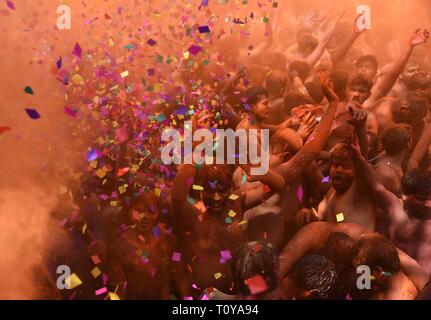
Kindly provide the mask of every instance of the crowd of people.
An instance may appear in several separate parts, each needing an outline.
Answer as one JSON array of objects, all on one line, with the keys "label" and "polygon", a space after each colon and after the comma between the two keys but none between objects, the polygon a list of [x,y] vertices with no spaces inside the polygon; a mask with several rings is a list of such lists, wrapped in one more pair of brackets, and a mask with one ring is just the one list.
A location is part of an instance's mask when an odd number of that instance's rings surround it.
[{"label": "crowd of people", "polygon": [[[240,32],[213,37],[207,58],[198,64],[189,57],[207,54],[204,41],[190,48],[164,83],[163,90],[147,89],[146,101],[141,101],[131,85],[120,92],[121,107],[115,106],[108,94],[95,100],[80,100],[83,93],[105,91],[111,85],[87,84],[85,89],[68,86],[70,103],[91,105],[90,112],[71,131],[87,131],[100,139],[80,141],[81,145],[92,144],[84,171],[67,186],[72,192],[64,194],[54,213],[69,239],[55,248],[48,264],[48,296],[69,299],[227,299],[429,299],[429,276],[431,272],[431,82],[431,56],[422,47],[428,46],[429,32],[424,29],[412,30],[411,36],[401,42],[400,54],[392,60],[373,47],[357,43],[370,31],[358,28],[357,19],[347,19],[342,11],[327,10],[322,12],[314,11],[292,22],[263,16],[264,34],[255,47],[243,47]],[[164,164],[160,158],[163,131],[170,128],[184,131],[184,121],[191,121],[194,129],[269,130],[269,169],[265,175],[251,175],[250,170],[256,164]],[[80,281],[72,284],[72,290],[58,290],[55,285],[57,265],[68,265]],[[359,266],[369,266],[371,286],[364,289],[357,285]],[[98,78],[109,79],[111,72],[101,65],[92,69]],[[102,126],[88,130],[95,121],[91,116],[105,119]],[[59,71],[58,77],[66,86],[78,79],[69,79]],[[213,27],[192,27],[203,35]],[[150,69],[146,71],[150,77],[156,70]]]}]

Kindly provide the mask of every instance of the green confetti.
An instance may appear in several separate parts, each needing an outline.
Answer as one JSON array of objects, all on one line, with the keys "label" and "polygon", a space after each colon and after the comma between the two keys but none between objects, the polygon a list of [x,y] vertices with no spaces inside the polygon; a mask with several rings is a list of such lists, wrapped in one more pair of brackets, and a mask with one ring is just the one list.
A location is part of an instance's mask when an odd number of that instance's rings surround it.
[{"label": "green confetti", "polygon": [[25,93],[33,95],[34,93],[31,87],[29,86],[28,86],[24,88],[24,91]]}]

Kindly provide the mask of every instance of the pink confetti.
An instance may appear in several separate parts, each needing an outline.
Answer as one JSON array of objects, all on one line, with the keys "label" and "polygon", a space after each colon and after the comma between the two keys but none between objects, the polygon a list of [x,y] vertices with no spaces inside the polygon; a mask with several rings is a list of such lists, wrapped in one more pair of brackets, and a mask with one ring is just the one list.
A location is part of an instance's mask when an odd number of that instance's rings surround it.
[{"label": "pink confetti", "polygon": [[80,59],[82,58],[82,50],[79,44],[77,42],[72,52],[72,54],[76,56]]},{"label": "pink confetti", "polygon": [[172,260],[176,262],[179,262],[181,259],[181,253],[177,252],[173,252]]},{"label": "pink confetti", "polygon": [[102,295],[104,293],[108,292],[107,288],[105,287],[102,288],[95,291],[95,295]]},{"label": "pink confetti", "polygon": [[99,257],[97,256],[99,255],[95,255],[91,256],[91,258],[94,264],[96,265],[101,263],[101,261]]},{"label": "pink confetti", "polygon": [[15,6],[13,2],[9,0],[7,0],[6,3],[8,7],[12,10],[15,10]]},{"label": "pink confetti", "polygon": [[297,194],[297,200],[298,198],[299,202],[302,202],[303,200],[303,192],[304,194],[302,186],[300,185],[297,190],[296,196]]}]

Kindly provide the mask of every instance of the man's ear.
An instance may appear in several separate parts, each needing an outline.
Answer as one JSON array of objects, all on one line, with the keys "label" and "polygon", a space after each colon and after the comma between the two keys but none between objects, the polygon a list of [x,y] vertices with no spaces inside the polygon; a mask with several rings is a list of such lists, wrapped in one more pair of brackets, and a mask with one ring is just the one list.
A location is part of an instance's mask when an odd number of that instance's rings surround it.
[{"label": "man's ear", "polygon": [[374,268],[373,268],[372,272],[372,276],[374,276],[376,282],[378,283],[382,281],[383,281],[384,277],[383,273],[384,271],[382,267],[378,266]]}]

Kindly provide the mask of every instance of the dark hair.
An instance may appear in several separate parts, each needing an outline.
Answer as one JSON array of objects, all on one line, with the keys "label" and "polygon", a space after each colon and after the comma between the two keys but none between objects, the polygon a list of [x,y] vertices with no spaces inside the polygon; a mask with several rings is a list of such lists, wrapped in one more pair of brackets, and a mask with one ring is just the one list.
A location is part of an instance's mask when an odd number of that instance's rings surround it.
[{"label": "dark hair", "polygon": [[406,126],[407,125],[397,124],[399,125],[394,125],[390,127],[383,131],[381,138],[383,148],[388,155],[394,156],[399,154],[407,148],[410,140],[410,132]]},{"label": "dark hair", "polygon": [[338,143],[331,149],[330,154],[330,162],[338,161],[344,163],[353,161],[349,150],[346,144],[341,142],[339,143]]},{"label": "dark hair", "polygon": [[310,68],[309,64],[304,61],[298,60],[299,61],[295,61],[289,64],[288,72],[290,73],[294,71],[296,71],[297,72],[300,79],[304,82],[306,80],[310,73]]},{"label": "dark hair", "polygon": [[377,69],[378,67],[378,62],[375,56],[373,55],[364,55],[360,57],[359,57],[356,62],[356,67],[358,68],[360,64],[364,63],[365,62],[369,62],[373,65],[374,69]]},{"label": "dark hair", "polygon": [[352,249],[352,259],[355,263],[354,267],[361,265],[367,265],[372,269],[380,266],[385,272],[389,272],[393,274],[397,273],[401,269],[401,265],[397,250],[393,243],[382,235],[376,233],[364,235],[356,242]]},{"label": "dark hair", "polygon": [[275,70],[271,72],[270,72],[266,78],[266,88],[268,88],[267,92],[268,91],[276,89],[284,89],[288,80],[288,74],[283,71]]},{"label": "dark hair", "polygon": [[241,294],[250,296],[251,292],[245,281],[259,275],[263,277],[267,285],[267,291],[272,291],[276,289],[278,285],[278,280],[279,262],[277,253],[272,244],[264,241],[254,241],[248,243],[241,247],[235,256],[233,262],[233,272],[236,290]]},{"label": "dark hair", "polygon": [[332,82],[334,87],[334,91],[340,99],[341,100],[346,100],[346,91],[349,80],[349,74],[346,72],[342,70],[336,70],[329,75],[329,77]]},{"label": "dark hair", "polygon": [[202,186],[205,188],[205,184],[211,181],[216,181],[227,188],[230,188],[232,185],[233,173],[229,166],[224,164],[214,164],[210,165],[204,165],[197,171],[196,177],[195,184]]},{"label": "dark hair", "polygon": [[315,82],[308,82],[304,84],[304,85],[308,92],[311,98],[314,100],[315,104],[319,104],[323,99],[324,98],[324,94],[323,92],[320,84]]},{"label": "dark hair", "polygon": [[431,75],[425,72],[420,72],[418,73],[413,75],[406,85],[407,85],[408,89],[412,91],[417,90],[423,90],[428,88],[431,87]]},{"label": "dark hair", "polygon": [[353,246],[355,242],[351,237],[344,233],[340,232],[332,232],[326,239],[321,248],[320,251],[321,254],[326,257],[335,264],[336,268],[339,272],[343,271],[346,268],[351,265],[351,251]]},{"label": "dark hair", "polygon": [[262,96],[267,97],[268,97],[268,93],[265,88],[264,88],[260,86],[256,86],[247,90],[246,94],[247,102],[248,104],[253,105],[259,102],[262,98]]},{"label": "dark hair", "polygon": [[358,86],[366,88],[369,93],[373,85],[371,81],[360,75],[357,75],[351,79],[348,86],[351,88]]},{"label": "dark hair", "polygon": [[316,290],[317,296],[322,298],[326,297],[334,286],[338,275],[334,264],[324,256],[311,254],[303,257],[296,263],[291,274],[290,274],[296,286],[307,291]]},{"label": "dark hair", "polygon": [[311,104],[314,102],[311,99],[300,93],[296,92],[290,92],[285,96],[284,101],[284,107],[287,114],[290,115],[293,108],[306,104]]},{"label": "dark hair", "polygon": [[404,195],[417,194],[426,194],[431,193],[431,171],[427,171],[420,169],[414,169],[409,171],[403,176],[402,183],[402,187]]}]

